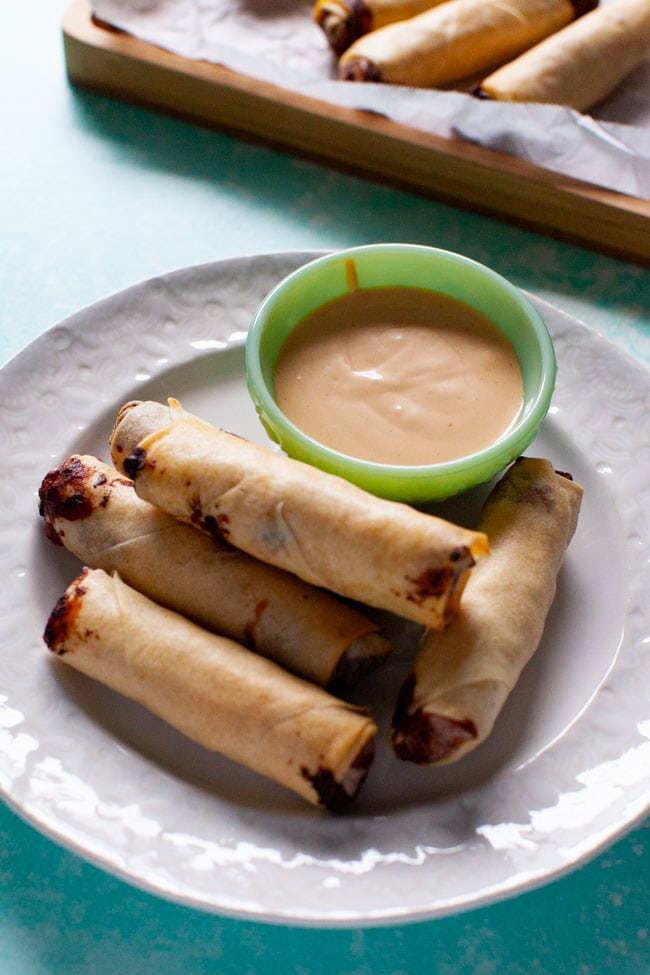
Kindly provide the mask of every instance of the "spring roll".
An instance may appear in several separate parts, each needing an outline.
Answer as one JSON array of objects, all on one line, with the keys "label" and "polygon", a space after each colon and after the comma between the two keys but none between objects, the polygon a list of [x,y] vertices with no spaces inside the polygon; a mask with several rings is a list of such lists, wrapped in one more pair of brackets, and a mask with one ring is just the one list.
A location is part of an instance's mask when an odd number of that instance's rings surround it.
[{"label": "spring roll", "polygon": [[313,10],[314,21],[323,31],[333,51],[340,55],[358,37],[391,23],[409,18],[446,0],[316,0]]},{"label": "spring roll", "polygon": [[131,481],[97,458],[75,454],[45,476],[39,490],[40,508],[49,540],[65,547],[89,567],[118,572],[125,582],[158,603],[187,616],[208,629],[227,636],[271,658],[296,674],[341,693],[383,660],[391,644],[378,633],[378,627],[349,605],[281,570],[265,564],[216,539],[208,537],[137,497]]},{"label": "spring roll", "polygon": [[451,0],[409,19],[385,27],[359,38],[342,55],[339,62],[339,75],[342,80],[379,82],[416,87],[433,87],[458,81],[506,62],[566,25],[596,5],[597,0]]},{"label": "spring roll", "polygon": [[166,403],[133,400],[126,403],[119,410],[109,437],[109,445],[113,462],[118,471],[124,473],[123,461],[138,445],[148,435],[168,425],[174,420],[190,415],[183,408],[179,401],[170,397]]},{"label": "spring roll", "polygon": [[444,764],[458,760],[487,738],[502,707],[525,666],[540,643],[546,619],[556,592],[556,581],[565,550],[575,530],[583,491],[568,475],[557,474],[548,460],[530,458],[516,461],[489,495],[480,518],[480,527],[490,535],[491,557],[477,566],[466,586],[461,614],[444,633],[425,632],[411,671],[400,691],[392,725],[392,745],[399,758],[422,764]]},{"label": "spring roll", "polygon": [[273,662],[255,654],[230,639],[210,633],[184,617],[165,609],[102,570],[85,569],[59,599],[47,622],[44,637],[47,646],[66,663],[145,707],[189,738],[286,786],[313,804],[333,810],[342,809],[354,798],[372,760],[376,726],[370,717],[310,683],[288,673]]},{"label": "spring roll", "polygon": [[[126,456],[114,453],[114,462],[134,480],[137,495],[175,516],[267,563],[283,568],[309,583],[376,608],[388,610],[433,628],[443,628],[456,613],[466,578],[475,561],[489,552],[486,536],[396,502],[380,499],[340,478],[232,435],[186,414],[146,437]],[[118,428],[111,443],[124,443]],[[139,407],[131,406],[122,422]]]},{"label": "spring roll", "polygon": [[506,101],[549,103],[564,105],[583,112],[591,108],[612,92],[620,82],[650,54],[650,3],[646,0],[615,0],[611,4],[598,8],[554,34],[483,80],[475,93],[480,97]]}]

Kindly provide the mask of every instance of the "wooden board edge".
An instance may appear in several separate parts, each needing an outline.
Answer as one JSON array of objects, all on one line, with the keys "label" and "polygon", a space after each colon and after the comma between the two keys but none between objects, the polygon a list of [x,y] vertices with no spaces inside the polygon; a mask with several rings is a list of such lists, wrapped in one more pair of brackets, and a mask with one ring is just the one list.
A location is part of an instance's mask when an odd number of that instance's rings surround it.
[{"label": "wooden board edge", "polygon": [[94,21],[89,0],[72,0],[62,20],[66,68],[72,84],[220,129],[422,195],[524,226],[531,230],[650,267],[650,202],[556,174],[513,157],[458,140],[449,140],[405,126],[375,114],[336,106],[257,80],[215,64],[189,60]]}]

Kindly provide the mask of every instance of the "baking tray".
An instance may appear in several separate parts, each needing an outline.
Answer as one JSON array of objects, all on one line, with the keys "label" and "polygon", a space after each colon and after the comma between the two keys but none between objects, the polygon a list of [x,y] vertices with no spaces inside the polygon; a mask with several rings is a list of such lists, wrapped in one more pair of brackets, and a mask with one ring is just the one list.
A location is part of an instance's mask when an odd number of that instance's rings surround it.
[{"label": "baking tray", "polygon": [[650,202],[552,172],[520,159],[468,143],[429,134],[369,112],[338,106],[288,90],[212,63],[188,60],[94,20],[89,0],[74,0],[64,13],[62,24],[66,65],[70,81],[82,87],[235,134],[447,203],[506,220],[553,237],[573,242],[644,266],[650,266]]}]

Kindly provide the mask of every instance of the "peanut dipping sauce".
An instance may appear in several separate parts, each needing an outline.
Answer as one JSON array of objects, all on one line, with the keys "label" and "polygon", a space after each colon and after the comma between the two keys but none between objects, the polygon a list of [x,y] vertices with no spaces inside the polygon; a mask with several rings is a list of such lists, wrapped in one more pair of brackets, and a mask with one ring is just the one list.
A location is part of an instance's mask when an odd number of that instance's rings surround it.
[{"label": "peanut dipping sauce", "polygon": [[340,452],[367,461],[397,465],[424,465],[452,460],[483,449],[502,436],[517,418],[523,399],[523,381],[518,359],[510,342],[485,315],[446,295],[413,287],[393,286],[367,289],[355,288],[311,312],[296,326],[283,345],[275,370],[276,403],[293,423],[313,439]]}]

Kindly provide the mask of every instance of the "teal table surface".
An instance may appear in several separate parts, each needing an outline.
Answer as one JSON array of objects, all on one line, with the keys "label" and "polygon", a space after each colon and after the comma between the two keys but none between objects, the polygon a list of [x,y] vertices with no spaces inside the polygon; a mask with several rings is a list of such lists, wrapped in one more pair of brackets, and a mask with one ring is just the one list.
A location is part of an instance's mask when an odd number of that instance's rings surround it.
[{"label": "teal table surface", "polygon": [[[518,229],[500,222],[352,177],[285,154],[72,88],[66,78],[60,30],[61,2],[36,1],[4,8],[0,33],[2,109],[0,244],[0,362],[6,361],[52,324],[94,301],[161,272],[233,256],[281,250],[343,247],[371,241],[398,240],[444,246],[485,262],[522,287],[571,313],[646,364],[650,364],[650,271]],[[650,837],[643,823],[591,861],[559,880],[510,900],[443,919],[402,926],[335,930],[289,928],[221,918],[158,899],[106,874],[45,838],[0,802],[0,973],[9,975],[238,973],[309,975],[401,975],[419,973],[494,975],[642,975],[650,970]]]}]

